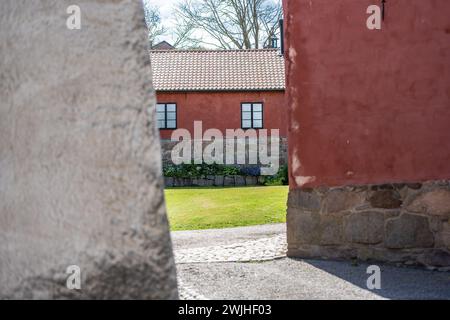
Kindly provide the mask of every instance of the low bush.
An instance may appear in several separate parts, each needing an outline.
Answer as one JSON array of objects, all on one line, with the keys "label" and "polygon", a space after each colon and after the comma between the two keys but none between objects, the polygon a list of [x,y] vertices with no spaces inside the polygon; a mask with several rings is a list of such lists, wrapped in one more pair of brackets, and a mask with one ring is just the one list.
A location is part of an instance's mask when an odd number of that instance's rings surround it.
[{"label": "low bush", "polygon": [[163,174],[165,177],[184,178],[204,178],[208,176],[212,176],[216,175],[223,176],[237,175],[241,174],[240,168],[233,166],[228,166],[216,164],[202,164],[201,165],[195,164],[168,165],[163,166]]},{"label": "low bush", "polygon": [[288,185],[289,183],[288,173],[288,169],[287,165],[282,165],[284,166],[281,166],[277,174],[272,176],[265,176],[264,181],[264,185],[269,186],[275,186]]},{"label": "low bush", "polygon": [[[231,176],[236,175],[260,177],[261,173],[261,169],[257,166],[239,168],[235,166],[220,165],[215,163],[213,164],[203,164],[199,165],[195,164],[167,165],[163,166],[163,173],[165,177],[182,178],[205,178],[208,176]],[[288,185],[289,182],[288,177],[288,167],[285,165],[280,167],[279,171],[274,176],[264,176],[264,185],[269,186],[275,186]]]}]

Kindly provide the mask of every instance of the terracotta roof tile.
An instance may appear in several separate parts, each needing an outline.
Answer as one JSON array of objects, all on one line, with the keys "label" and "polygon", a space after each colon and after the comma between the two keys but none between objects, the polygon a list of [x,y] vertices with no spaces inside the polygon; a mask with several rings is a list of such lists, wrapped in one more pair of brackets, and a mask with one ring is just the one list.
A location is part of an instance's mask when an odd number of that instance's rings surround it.
[{"label": "terracotta roof tile", "polygon": [[285,89],[284,59],[276,48],[256,50],[168,50],[150,51],[151,62],[153,71],[153,84],[156,91],[242,91],[281,90]]}]

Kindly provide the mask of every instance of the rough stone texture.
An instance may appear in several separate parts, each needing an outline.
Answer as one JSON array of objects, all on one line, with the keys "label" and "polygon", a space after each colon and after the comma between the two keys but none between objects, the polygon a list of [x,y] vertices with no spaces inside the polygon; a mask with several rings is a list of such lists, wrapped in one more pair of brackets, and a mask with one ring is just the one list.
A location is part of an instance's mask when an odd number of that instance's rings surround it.
[{"label": "rough stone texture", "polygon": [[449,267],[450,265],[450,254],[448,251],[437,249],[429,251],[428,251],[423,254],[419,257],[419,260],[422,264],[427,265],[438,267]]},{"label": "rough stone texture", "polygon": [[320,245],[338,245],[342,243],[343,239],[343,226],[342,217],[336,216],[325,216],[321,218],[321,236]]},{"label": "rough stone texture", "polygon": [[336,189],[330,191],[326,198],[324,202],[323,212],[328,213],[334,213],[349,210],[363,203],[365,199],[364,198],[362,193],[353,192]]},{"label": "rough stone texture", "polygon": [[[139,1],[76,1],[82,10],[82,30],[66,29],[66,9],[73,1],[49,0],[41,3],[22,0],[0,1],[0,165],[0,298],[27,298],[36,299],[53,298],[124,299],[134,298],[149,299],[177,298],[176,277],[163,199],[159,137],[155,125],[154,104],[142,6]],[[80,292],[66,289],[66,267],[76,264],[81,268],[82,280]]]},{"label": "rough stone texture", "polygon": [[412,212],[424,212],[428,213],[432,215],[444,216],[450,218],[450,190],[434,190],[421,195],[416,199],[408,206],[408,210]]},{"label": "rough stone texture", "polygon": [[391,209],[398,208],[402,205],[402,201],[400,199],[400,194],[395,190],[378,190],[373,193],[369,199],[369,201],[372,207],[375,208]]},{"label": "rough stone texture", "polygon": [[303,191],[299,189],[289,191],[288,202],[288,207],[293,208],[299,208],[307,210],[320,210],[321,200],[320,195],[314,191]]},{"label": "rough stone texture", "polygon": [[442,240],[445,247],[449,250],[450,250],[450,221],[447,221],[447,223],[444,223],[443,227],[442,236]]},{"label": "rough stone texture", "polygon": [[214,186],[223,186],[224,184],[224,177],[222,176],[216,176],[214,182]]},{"label": "rough stone texture", "polygon": [[234,186],[235,184],[235,180],[234,176],[225,176],[224,179],[224,186]]},{"label": "rough stone texture", "polygon": [[432,181],[424,183],[393,184],[337,187],[331,188],[322,187],[311,189],[295,189],[290,191],[288,201],[287,227],[288,245],[288,256],[308,258],[353,259],[386,261],[395,263],[418,264],[434,267],[450,267],[450,225],[447,213],[450,209],[447,197],[450,191],[450,184],[446,181]]},{"label": "rough stone texture", "polygon": [[348,242],[352,243],[371,244],[375,244],[379,243],[383,241],[383,237],[384,217],[383,213],[371,211],[367,212],[360,212],[354,213],[350,215],[345,218],[345,235]]},{"label": "rough stone texture", "polygon": [[400,217],[387,220],[385,226],[386,230],[385,231],[386,237],[385,242],[387,247],[396,249],[403,248],[413,248],[432,247],[434,243],[434,238],[430,228],[428,218],[426,217],[410,214],[402,214]]},{"label": "rough stone texture", "polygon": [[316,244],[320,241],[320,233],[318,232],[320,225],[320,216],[314,213],[306,212],[299,214],[293,210],[288,210],[287,217],[287,233],[288,243],[309,244],[313,243]]},{"label": "rough stone texture", "polygon": [[245,186],[246,182],[244,177],[242,176],[235,176],[235,185],[238,186]]}]

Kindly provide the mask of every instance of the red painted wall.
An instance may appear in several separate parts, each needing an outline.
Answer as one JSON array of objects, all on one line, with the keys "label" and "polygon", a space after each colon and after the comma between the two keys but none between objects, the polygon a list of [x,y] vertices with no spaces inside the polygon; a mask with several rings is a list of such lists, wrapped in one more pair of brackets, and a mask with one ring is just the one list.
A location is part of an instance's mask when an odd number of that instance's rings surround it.
[{"label": "red painted wall", "polygon": [[290,152],[291,188],[341,185],[450,179],[450,0],[386,0],[386,19],[382,25],[382,30],[367,30],[367,7],[372,4],[380,5],[380,0],[284,0],[287,65],[287,94],[289,114],[289,148]]},{"label": "red painted wall", "polygon": [[[157,92],[157,101],[160,103],[166,103],[173,102],[177,103],[177,124],[178,128],[184,128],[189,130],[193,136],[194,121],[203,121],[203,131],[212,128],[216,128],[220,130],[225,134],[227,129],[236,129],[241,128],[241,103],[246,102],[263,102],[263,107],[264,129],[280,129],[280,136],[286,137],[287,133],[287,110],[284,93],[283,91],[269,91],[265,92]],[[160,130],[161,138],[166,139],[170,139],[173,130]]]}]

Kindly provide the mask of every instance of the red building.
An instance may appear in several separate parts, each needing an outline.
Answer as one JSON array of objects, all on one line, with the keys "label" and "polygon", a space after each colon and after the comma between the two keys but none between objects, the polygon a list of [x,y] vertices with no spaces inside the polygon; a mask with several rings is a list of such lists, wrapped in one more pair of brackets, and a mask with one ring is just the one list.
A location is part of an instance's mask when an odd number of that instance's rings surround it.
[{"label": "red building", "polygon": [[279,129],[281,137],[286,137],[287,133],[286,118],[287,113],[284,96],[285,84],[284,60],[278,49],[264,49],[262,50],[157,50],[150,52],[153,74],[153,84],[157,94],[157,117],[162,139],[170,139],[174,129],[181,128],[187,129],[193,134],[194,121],[203,121],[203,131],[215,127],[225,133],[225,129]]},{"label": "red building", "polygon": [[284,0],[287,85],[289,117],[290,188],[288,216],[288,255],[299,257],[371,259],[423,264],[440,267],[450,266],[450,25],[448,17],[450,6],[449,0],[400,0],[383,2],[379,0]]}]

